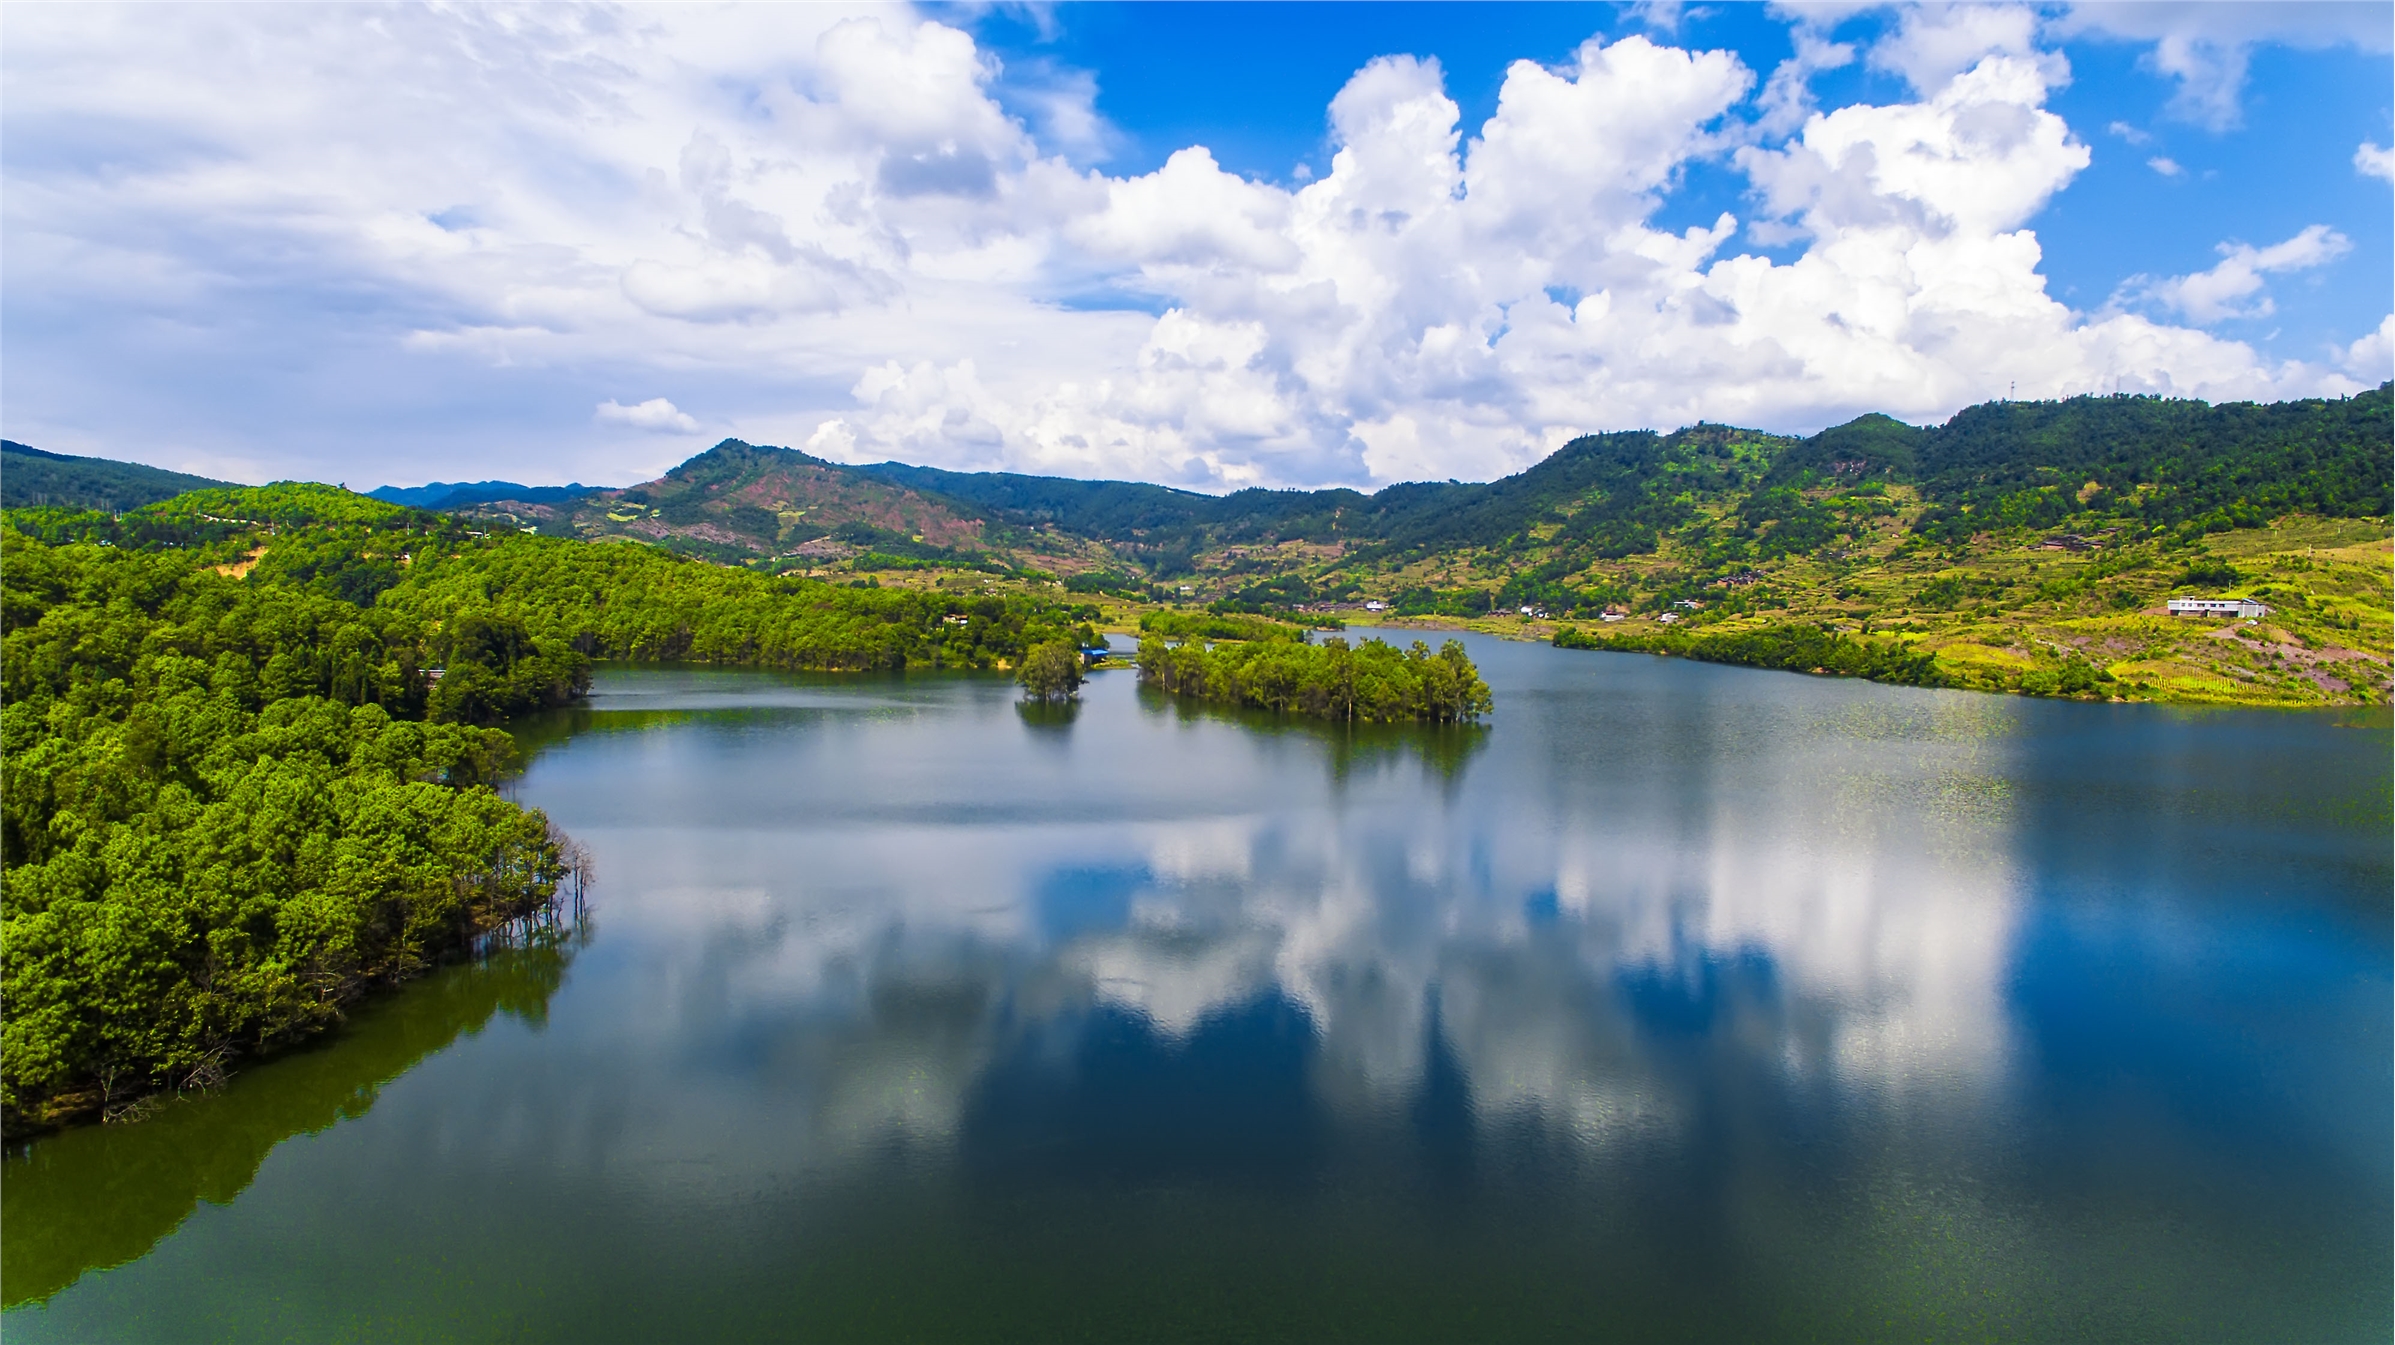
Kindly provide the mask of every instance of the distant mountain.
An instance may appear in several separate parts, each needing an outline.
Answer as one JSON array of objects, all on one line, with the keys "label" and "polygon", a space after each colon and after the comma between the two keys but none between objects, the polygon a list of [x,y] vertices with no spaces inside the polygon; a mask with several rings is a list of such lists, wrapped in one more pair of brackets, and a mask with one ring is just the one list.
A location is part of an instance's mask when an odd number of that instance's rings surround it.
[{"label": "distant mountain", "polygon": [[654,480],[621,489],[576,487],[548,488],[553,494],[487,482],[428,506],[558,535],[631,537],[724,561],[786,555],[815,542],[809,556],[831,558],[868,551],[917,557],[963,556],[987,552],[993,544],[978,510],[963,502],[934,497],[795,450],[727,439]]},{"label": "distant mountain", "polygon": [[[1749,495],[1875,482],[1912,487],[1944,515],[1973,514],[1979,527],[1998,514],[2025,526],[2052,526],[2091,507],[2130,510],[2149,523],[2174,524],[2204,515],[2303,512],[2349,517],[2385,515],[2390,509],[2390,387],[2348,398],[2224,404],[2144,397],[2085,397],[2056,402],[1999,402],[1968,408],[1943,425],[1917,427],[1874,413],[1803,439],[1704,423],[1672,432],[1629,431],[1583,436],[1520,473],[1489,483],[1403,483],[1374,492],[1245,490],[1218,498],[1144,484],[944,471],[885,462],[854,470],[979,506],[998,521],[1042,523],[1097,540],[1185,549],[1291,540],[1337,541],[1414,554],[1557,538],[1597,555],[1651,551],[1658,530],[1685,524],[1707,500],[1742,506]],[[1770,498],[1745,511],[1754,524],[1787,502]]]},{"label": "distant mountain", "polygon": [[435,510],[451,509],[507,501],[554,504],[577,499],[603,489],[574,483],[563,486],[531,486],[501,481],[484,481],[471,483],[450,483],[436,482],[417,487],[381,486],[365,493],[375,498],[405,506]]},{"label": "distant mountain", "polygon": [[[1708,424],[1581,436],[1522,472],[1490,483],[1402,483],[1376,491],[1247,489],[1218,497],[1146,483],[948,471],[893,462],[849,467],[788,449],[727,439],[652,481],[621,489],[489,481],[375,489],[373,498],[555,535],[634,538],[727,562],[800,555],[812,563],[865,553],[923,560],[1000,559],[1094,582],[1201,578],[1215,592],[1328,593],[1440,557],[1469,563],[1494,594],[1593,584],[1599,568],[1634,558],[1715,574],[1792,555],[1844,553],[1868,518],[1901,513],[1907,533],[1939,547],[2003,529],[2220,531],[2291,513],[2378,518],[2390,511],[2390,428],[2395,389],[2385,385],[2354,397],[2251,405],[2121,396],[1974,405],[1941,425],[1915,426],[1875,413],[1803,438]],[[5,501],[131,507],[215,482],[141,466],[50,454],[6,443]]]},{"label": "distant mountain", "polygon": [[1596,562],[1653,554],[1673,535],[1723,565],[1810,550],[1840,536],[1820,498],[1874,483],[1911,492],[1928,536],[1998,526],[2052,527],[2093,513],[2137,519],[2144,527],[2298,511],[2352,517],[2387,513],[2390,391],[2384,387],[2355,397],[2254,405],[2127,397],[1982,404],[1927,428],[1872,414],[1804,438],[1716,425],[1583,436],[1518,474],[1490,483],[1406,483],[1377,490],[1244,490],[1220,497],[1145,483],[951,471],[892,462],[846,467],[791,450],[727,440],[647,485],[592,495],[568,513],[576,533],[619,533],[733,556],[784,553],[817,538],[900,555],[987,550],[1068,573],[1092,569],[1154,580],[1217,570],[1224,582],[1299,566],[1316,573],[1465,551],[1558,576]]},{"label": "distant mountain", "polygon": [[1267,536],[1330,538],[1375,530],[1390,512],[1408,513],[1459,487],[1428,485],[1390,487],[1373,496],[1345,488],[1305,491],[1250,488],[1219,497],[1145,483],[1045,477],[1006,473],[960,473],[884,461],[852,470],[975,506],[1006,522],[1030,526],[1050,526],[1084,537],[1171,550],[1209,543],[1252,542]]},{"label": "distant mountain", "polygon": [[236,484],[138,464],[46,452],[14,441],[0,440],[0,507],[13,508],[47,505],[117,512],[167,499],[188,490]]},{"label": "distant mountain", "polygon": [[[1140,569],[1163,575],[1188,571],[1193,555],[1210,548],[1303,538],[1329,543],[1386,529],[1385,514],[1433,509],[1452,493],[1485,488],[1447,485],[1393,487],[1371,496],[1347,488],[1312,491],[1251,489],[1217,497],[1145,483],[1079,480],[1006,473],[958,473],[897,463],[856,466],[832,463],[798,451],[728,439],[651,482],[620,491],[595,493],[570,515],[574,531],[584,535],[614,532],[711,552],[786,554],[814,540],[907,557],[997,552],[1023,563],[1083,568]],[[541,511],[523,511],[547,527]]]}]

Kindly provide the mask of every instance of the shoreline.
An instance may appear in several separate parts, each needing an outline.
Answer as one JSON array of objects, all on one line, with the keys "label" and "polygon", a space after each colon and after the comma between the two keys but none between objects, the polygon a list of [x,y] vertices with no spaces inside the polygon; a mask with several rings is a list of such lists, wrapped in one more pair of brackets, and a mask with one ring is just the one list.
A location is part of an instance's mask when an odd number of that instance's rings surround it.
[{"label": "shoreline", "polygon": [[[2377,697],[2334,692],[2316,696],[2236,693],[2244,689],[2223,678],[2207,678],[2213,687],[2161,686],[2124,679],[2118,668],[2136,661],[2100,664],[2088,659],[2089,665],[2111,673],[2120,690],[2114,694],[2056,693],[2023,689],[2018,676],[2038,668],[2024,660],[2010,678],[1990,677],[1963,660],[1940,658],[1939,667],[1950,679],[1944,689],[2051,699],[2186,706],[2304,710],[2386,709],[2390,704],[2390,687],[2383,676]],[[1555,645],[1558,634],[1575,630],[1594,640],[1624,636],[1639,640],[1743,634],[1814,624],[1806,622],[1709,624],[1680,629],[1640,619],[1602,627],[1583,622],[1509,618],[1395,617],[1380,613],[1341,615],[1350,631],[1472,633],[1516,642]],[[1838,633],[1855,639],[1880,640],[1936,656],[1944,645],[1921,647],[1920,639],[1905,640],[1908,630],[1875,631],[1866,620]],[[2240,641],[2245,622],[2213,629],[2190,622],[2182,638]],[[1634,647],[1626,643],[1617,647],[1580,646],[1574,652],[1638,653],[1656,657],[1692,658],[1686,653],[1667,649]],[[1706,661],[1817,676],[1880,680],[1837,671],[1770,667],[1697,658]],[[2340,650],[2347,658],[2323,661],[2376,663],[2368,651]],[[2025,633],[2026,625],[2006,623],[1999,629]],[[1959,638],[1945,642],[1984,648],[1974,641]],[[1115,632],[1138,638],[1136,628]]]}]

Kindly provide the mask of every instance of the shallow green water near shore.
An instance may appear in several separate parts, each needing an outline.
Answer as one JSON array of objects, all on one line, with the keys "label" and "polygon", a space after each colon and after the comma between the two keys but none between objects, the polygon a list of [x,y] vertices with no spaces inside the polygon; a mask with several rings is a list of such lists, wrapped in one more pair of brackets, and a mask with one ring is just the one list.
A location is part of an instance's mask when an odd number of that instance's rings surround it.
[{"label": "shallow green water near shore", "polygon": [[594,851],[600,882],[582,929],[438,974],[364,1010],[339,1036],[138,1124],[70,1132],[11,1152],[0,1175],[0,1280],[10,1341],[366,1337],[575,1340],[976,1338],[2383,1339],[2390,1333],[2390,730],[2379,717],[2176,711],[1911,690],[1473,639],[1498,708],[1486,730],[1357,732],[1181,710],[1104,673],[1074,713],[1027,715],[995,679],[840,680],[692,670],[610,669],[589,707],[525,728],[534,759],[518,788]]}]

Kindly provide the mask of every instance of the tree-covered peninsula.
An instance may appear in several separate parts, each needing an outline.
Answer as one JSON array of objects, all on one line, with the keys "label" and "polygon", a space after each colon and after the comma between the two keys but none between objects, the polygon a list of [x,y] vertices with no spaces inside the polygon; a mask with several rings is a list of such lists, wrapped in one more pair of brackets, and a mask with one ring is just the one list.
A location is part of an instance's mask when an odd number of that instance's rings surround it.
[{"label": "tree-covered peninsula", "polygon": [[107,1112],[159,1089],[207,1084],[234,1059],[318,1032],[367,989],[411,977],[492,930],[546,909],[575,861],[570,842],[491,788],[515,755],[499,722],[580,696],[593,658],[674,659],[804,669],[1000,666],[1041,642],[1088,642],[1087,611],[1040,598],[851,587],[720,567],[638,545],[476,533],[457,520],[319,485],[194,491],[123,515],[40,508],[9,512],[0,538],[0,859],[7,866],[0,915],[7,1020],[0,1030],[0,1118],[11,1132]]}]

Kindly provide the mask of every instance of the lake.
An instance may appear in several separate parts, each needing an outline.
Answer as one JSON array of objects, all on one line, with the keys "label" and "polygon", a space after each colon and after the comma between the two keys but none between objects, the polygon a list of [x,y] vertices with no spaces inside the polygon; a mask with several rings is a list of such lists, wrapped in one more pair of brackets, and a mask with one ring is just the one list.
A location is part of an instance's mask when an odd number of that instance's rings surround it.
[{"label": "lake", "polygon": [[1955,1339],[2387,1340],[2392,1323],[2390,735],[2387,715],[2193,711],[1923,691],[1470,638],[1498,707],[1485,730],[1348,730],[1177,706],[1105,671],[1073,711],[1028,712],[996,677],[847,679],[677,668],[604,668],[588,706],[522,727],[531,763],[514,788],[592,850],[598,879],[579,925],[438,973],[360,1010],[339,1034],[136,1124],[77,1130],[13,1149],[0,1176],[10,1343],[196,1338],[743,1339]]}]

